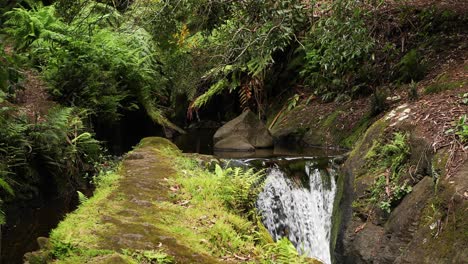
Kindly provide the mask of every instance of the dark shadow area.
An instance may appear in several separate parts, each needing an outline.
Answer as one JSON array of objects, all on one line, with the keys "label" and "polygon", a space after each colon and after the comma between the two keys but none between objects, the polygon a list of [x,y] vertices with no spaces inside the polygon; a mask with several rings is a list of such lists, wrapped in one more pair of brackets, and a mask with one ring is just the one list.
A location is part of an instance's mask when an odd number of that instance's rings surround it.
[{"label": "dark shadow area", "polygon": [[59,222],[64,218],[66,214],[76,209],[78,202],[78,198],[75,192],[73,195],[55,198],[48,197],[41,201],[35,201],[36,206],[26,205],[19,207],[16,205],[7,205],[5,212],[7,216],[7,224],[2,226],[1,239],[1,255],[0,264],[19,264],[23,263],[23,255],[28,252],[34,251],[38,249],[37,238],[43,236],[48,238],[50,230],[56,227]]}]

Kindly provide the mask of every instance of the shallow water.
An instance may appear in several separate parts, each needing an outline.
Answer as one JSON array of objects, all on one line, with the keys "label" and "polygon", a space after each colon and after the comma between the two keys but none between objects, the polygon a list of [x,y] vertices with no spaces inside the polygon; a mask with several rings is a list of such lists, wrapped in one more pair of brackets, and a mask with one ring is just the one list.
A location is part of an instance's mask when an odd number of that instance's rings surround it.
[{"label": "shallow water", "polygon": [[73,211],[78,205],[77,197],[72,197],[58,198],[45,200],[41,205],[32,207],[27,206],[25,207],[7,208],[6,212],[7,216],[7,224],[2,227],[1,259],[0,264],[18,264],[23,263],[23,254],[39,249],[36,241],[37,237],[43,236],[48,237],[50,230],[56,227],[58,223],[62,220],[67,213]]}]

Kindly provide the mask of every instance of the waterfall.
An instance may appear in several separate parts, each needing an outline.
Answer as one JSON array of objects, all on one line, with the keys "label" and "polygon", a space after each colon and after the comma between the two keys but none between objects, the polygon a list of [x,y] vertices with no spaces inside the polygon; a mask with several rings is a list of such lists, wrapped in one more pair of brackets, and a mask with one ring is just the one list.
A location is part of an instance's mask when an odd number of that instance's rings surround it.
[{"label": "waterfall", "polygon": [[330,241],[332,222],[332,215],[334,199],[336,190],[335,173],[333,169],[319,169],[313,161],[307,161],[303,167],[302,177],[296,173],[289,173],[277,166],[268,170],[265,186],[263,192],[259,195],[257,206],[263,218],[263,223],[275,240],[286,237],[294,244],[299,253],[321,260],[324,264],[331,264]]}]

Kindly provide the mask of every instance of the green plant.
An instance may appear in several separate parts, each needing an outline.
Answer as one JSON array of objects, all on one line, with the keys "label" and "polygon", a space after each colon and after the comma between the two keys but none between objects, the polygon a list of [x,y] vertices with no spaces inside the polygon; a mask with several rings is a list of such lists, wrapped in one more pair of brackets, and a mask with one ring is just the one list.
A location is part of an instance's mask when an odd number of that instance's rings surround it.
[{"label": "green plant", "polygon": [[5,100],[9,99],[14,98],[15,92],[21,88],[20,81],[22,77],[19,69],[18,68],[18,60],[17,56],[12,56],[5,53],[5,49],[4,45],[0,41],[0,104],[4,102]]},{"label": "green plant", "polygon": [[303,263],[309,263],[306,257],[299,255],[293,244],[286,238],[282,238],[275,243],[269,244],[265,246],[265,252],[262,258],[261,263],[268,264],[285,264],[292,263],[296,264]]},{"label": "green plant", "polygon": [[255,213],[255,202],[259,193],[263,190],[262,180],[264,177],[264,171],[261,170],[256,172],[252,169],[244,170],[240,168],[231,168],[223,169],[216,163],[215,168],[216,177],[218,177],[220,194],[227,207],[239,214],[247,215],[250,214]]},{"label": "green plant", "polygon": [[381,113],[386,110],[388,106],[387,103],[387,95],[386,91],[382,90],[376,90],[371,97],[370,114],[371,116],[375,116]]},{"label": "green plant", "polygon": [[417,84],[414,80],[412,80],[408,87],[408,99],[412,101],[414,101],[418,99],[418,95]]},{"label": "green plant", "polygon": [[140,107],[144,108],[148,115],[157,123],[181,131],[178,127],[168,121],[159,105],[166,103],[166,80],[157,59],[157,50],[151,35],[144,29],[131,23],[121,23],[119,12],[111,7],[88,0],[86,5],[82,7],[69,23],[64,23],[56,14],[55,5],[49,6],[33,5],[32,9],[17,8],[7,13],[6,31],[15,42],[17,50],[32,57],[33,62],[42,69],[42,74],[51,86],[50,92],[56,100],[67,105],[90,109],[93,116],[101,122],[113,122],[118,119],[122,110],[134,110]]},{"label": "green plant", "polygon": [[290,98],[289,99],[287,103],[287,110],[290,111],[296,107],[300,99],[300,95],[298,94],[296,94]]},{"label": "green plant", "polygon": [[466,114],[462,116],[461,115],[457,122],[454,123],[454,128],[452,128],[446,131],[446,134],[455,134],[460,140],[463,144],[464,144],[468,143],[468,127],[467,116]]},{"label": "green plant", "polygon": [[[94,139],[92,134],[85,127],[82,119],[86,117],[86,113],[70,108],[57,107],[50,110],[48,114],[44,116],[39,120],[34,120],[13,108],[0,112],[0,178],[10,185],[16,194],[16,199],[32,199],[38,192],[38,183],[42,177],[53,177],[52,181],[61,191],[66,186],[75,186],[84,182],[86,176],[95,172],[93,165],[100,162],[102,150],[99,142]],[[38,174],[38,170],[42,170],[42,175]]]},{"label": "green plant", "polygon": [[137,261],[137,263],[154,264],[166,264],[175,263],[173,257],[167,254],[160,250],[133,250],[123,249],[122,252],[123,254],[132,258],[132,259]]},{"label": "green plant", "polygon": [[399,76],[398,80],[404,82],[418,81],[422,79],[426,72],[426,66],[422,61],[421,56],[416,49],[413,49],[403,56],[397,66],[399,71]]},{"label": "green plant", "polygon": [[204,76],[210,88],[194,99],[193,108],[200,108],[213,96],[227,89],[231,91],[249,84],[253,80],[257,81],[255,87],[257,93],[256,103],[260,113],[263,107],[261,103],[265,92],[265,76],[274,63],[274,55],[285,50],[290,45],[297,42],[297,34],[302,26],[307,20],[307,14],[306,3],[298,0],[286,1],[275,1],[270,0],[261,2],[237,1],[233,2],[228,6],[229,15],[215,28],[209,32],[202,49],[210,52],[213,63]]},{"label": "green plant", "polygon": [[305,39],[305,63],[301,73],[307,85],[317,94],[326,96],[325,101],[330,101],[338,94],[344,92],[352,94],[354,87],[359,87],[362,81],[370,77],[370,71],[363,70],[361,75],[356,74],[360,69],[364,69],[366,64],[373,60],[373,50],[375,43],[369,32],[364,20],[365,14],[358,3],[354,3],[347,1],[337,1],[332,5],[333,15],[320,19],[315,23]]},{"label": "green plant", "polygon": [[412,191],[412,186],[410,186],[406,180],[402,181],[401,176],[407,169],[406,162],[410,154],[410,149],[407,140],[407,135],[402,133],[395,133],[393,139],[386,144],[381,144],[374,142],[373,146],[366,157],[369,162],[376,163],[375,170],[378,174],[373,184],[370,189],[370,194],[369,201],[373,204],[377,204],[383,211],[390,212],[395,203],[399,201],[408,193]]}]

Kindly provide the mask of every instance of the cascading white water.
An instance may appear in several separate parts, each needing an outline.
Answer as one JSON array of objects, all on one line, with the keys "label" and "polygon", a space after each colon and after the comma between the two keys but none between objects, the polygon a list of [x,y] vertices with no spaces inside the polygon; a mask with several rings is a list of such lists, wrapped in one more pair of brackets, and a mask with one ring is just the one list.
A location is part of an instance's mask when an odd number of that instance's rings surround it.
[{"label": "cascading white water", "polygon": [[263,223],[275,240],[286,237],[294,244],[299,253],[318,259],[327,264],[331,264],[330,243],[333,205],[336,189],[334,170],[321,171],[313,166],[312,162],[308,161],[305,166],[304,171],[308,178],[308,186],[304,186],[294,175],[287,176],[282,170],[277,167],[269,169],[264,189],[259,196],[257,203],[257,207],[261,212],[263,219]]}]

